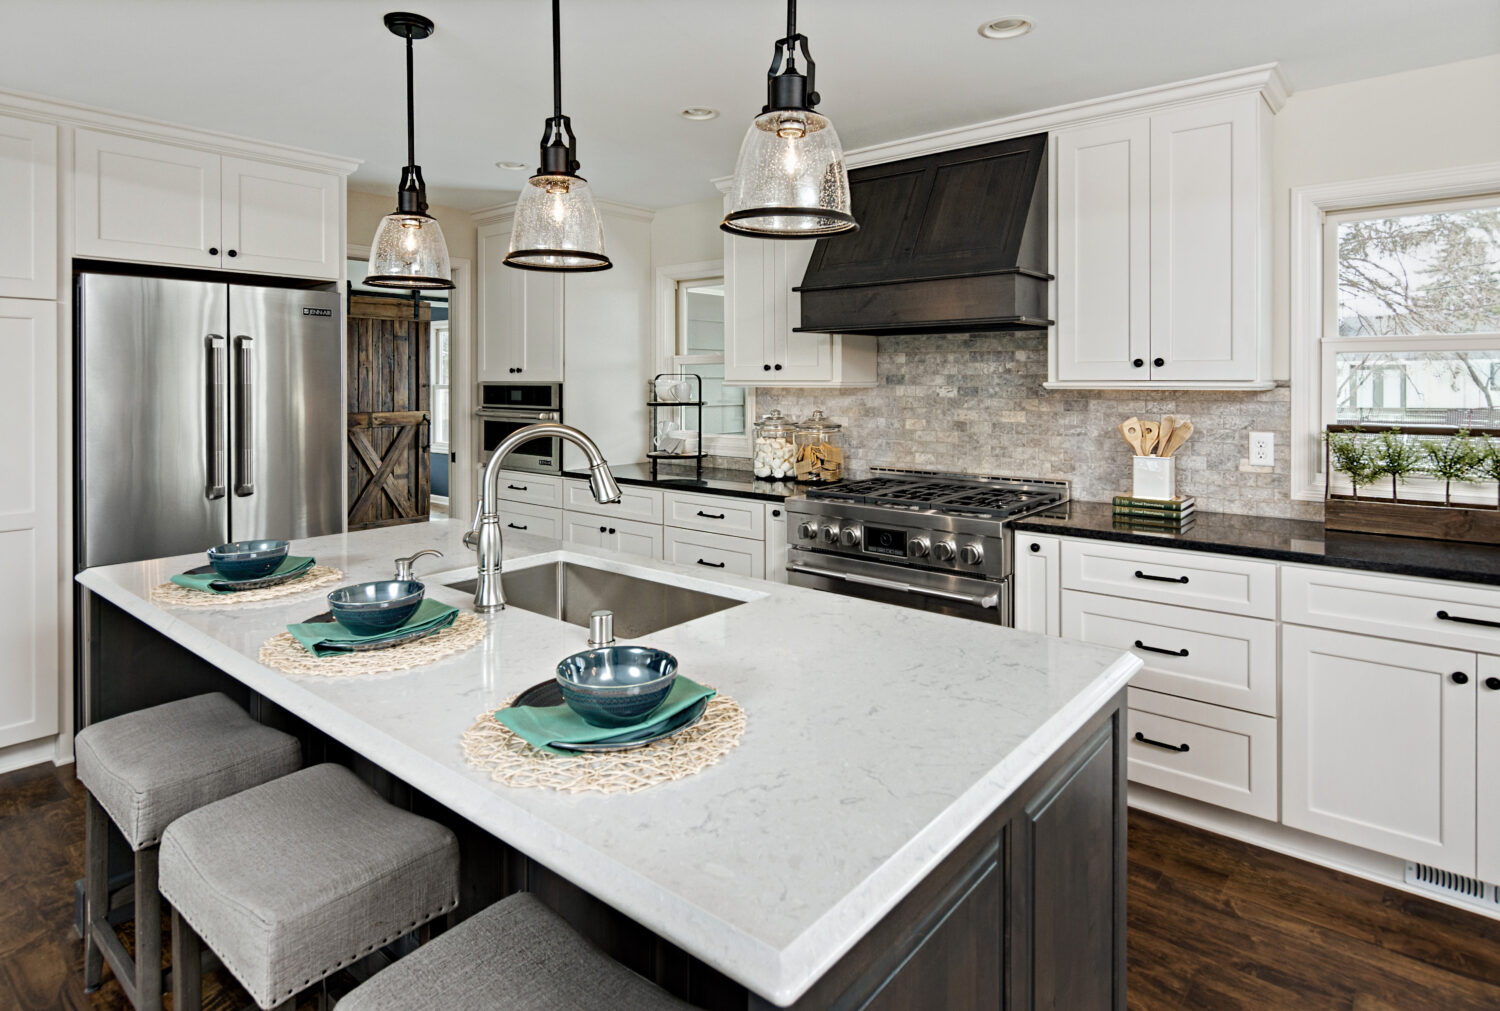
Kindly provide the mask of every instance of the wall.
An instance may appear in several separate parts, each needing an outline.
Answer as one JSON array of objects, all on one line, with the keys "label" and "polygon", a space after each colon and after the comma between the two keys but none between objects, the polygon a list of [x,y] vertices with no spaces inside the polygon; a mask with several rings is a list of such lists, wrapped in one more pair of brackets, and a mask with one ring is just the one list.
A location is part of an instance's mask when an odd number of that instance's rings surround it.
[{"label": "wall", "polygon": [[723,217],[723,203],[719,197],[707,200],[668,208],[658,211],[651,222],[651,248],[654,268],[723,259],[723,234],[718,227]]}]

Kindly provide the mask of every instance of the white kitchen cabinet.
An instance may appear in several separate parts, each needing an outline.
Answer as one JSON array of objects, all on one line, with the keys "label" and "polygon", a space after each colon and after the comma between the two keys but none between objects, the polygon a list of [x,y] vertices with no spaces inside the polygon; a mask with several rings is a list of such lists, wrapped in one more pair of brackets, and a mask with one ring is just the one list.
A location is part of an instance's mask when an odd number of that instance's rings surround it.
[{"label": "white kitchen cabinet", "polygon": [[48,299],[57,298],[57,127],[52,124],[0,115],[0,297]]},{"label": "white kitchen cabinet", "polygon": [[1482,654],[1478,659],[1477,720],[1477,840],[1476,876],[1485,881],[1500,883],[1500,657]]},{"label": "white kitchen cabinet", "polygon": [[484,381],[562,382],[564,369],[565,281],[559,274],[506,267],[503,261],[509,249],[511,221],[506,219],[481,226],[478,235],[480,274],[478,307],[478,376]]},{"label": "white kitchen cabinet", "polygon": [[1068,540],[1062,545],[1061,588],[1270,619],[1276,617],[1277,568],[1275,564],[1201,552],[1151,548],[1089,540]]},{"label": "white kitchen cabinet", "polygon": [[788,563],[787,517],[785,508],[781,505],[766,505],[767,517],[765,523],[765,578],[774,582],[787,583],[787,574],[786,567]]},{"label": "white kitchen cabinet", "polygon": [[575,544],[606,549],[656,559],[662,558],[663,546],[663,530],[660,525],[621,519],[612,519],[595,515],[566,511],[563,515],[563,540]]},{"label": "white kitchen cabinet", "polygon": [[512,531],[540,537],[562,540],[564,533],[563,510],[501,500],[498,507],[503,535]]},{"label": "white kitchen cabinet", "polygon": [[569,477],[563,481],[563,506],[570,511],[594,514],[609,518],[621,518],[646,523],[661,524],[663,517],[663,492],[657,489],[620,484],[620,500],[609,503],[600,503],[594,497],[588,481]]},{"label": "white kitchen cabinet", "polygon": [[795,332],[800,320],[800,294],[792,290],[801,281],[815,244],[805,240],[767,240],[724,234],[725,291],[725,383],[731,385],[810,387],[871,386],[875,384],[875,337]]},{"label": "white kitchen cabinet", "polygon": [[[556,475],[502,469],[497,473],[498,481],[497,486],[498,498],[504,501],[518,502],[543,507],[561,508],[564,503],[564,479]],[[481,479],[484,472],[480,469]]]},{"label": "white kitchen cabinet", "polygon": [[56,407],[58,320],[55,302],[0,298],[0,423],[7,436],[0,444],[0,470],[7,478],[0,486],[0,568],[9,575],[0,591],[0,747],[29,742],[58,732],[58,520],[55,446],[57,437]]},{"label": "white kitchen cabinet", "polygon": [[1018,630],[1050,635],[1061,635],[1060,600],[1060,542],[1058,538],[1018,532],[1014,544],[1015,558],[1012,582],[1014,602],[1014,626]]},{"label": "white kitchen cabinet", "polygon": [[1272,718],[1132,687],[1127,691],[1128,723],[1128,774],[1130,781],[1169,791],[1197,800],[1275,821],[1277,813],[1277,722]]},{"label": "white kitchen cabinet", "polygon": [[1465,875],[1475,874],[1476,840],[1476,655],[1470,652],[1288,625],[1283,627],[1282,700],[1282,772],[1283,822],[1289,826]]},{"label": "white kitchen cabinet", "polygon": [[669,526],[764,540],[766,516],[763,501],[726,496],[693,494],[669,490],[664,497],[664,522]]},{"label": "white kitchen cabinet", "polygon": [[765,574],[765,548],[763,540],[668,527],[664,531],[663,560],[683,565],[696,566],[752,578],[763,578]]},{"label": "white kitchen cabinet", "polygon": [[138,138],[82,129],[75,131],[75,251],[78,256],[337,280],[343,263],[341,178],[336,174],[287,167]]},{"label": "white kitchen cabinet", "polygon": [[1054,134],[1056,207],[1056,326],[1053,331],[1050,378],[1052,386],[1253,389],[1270,387],[1270,110],[1259,94],[1239,94],[1058,131]]}]

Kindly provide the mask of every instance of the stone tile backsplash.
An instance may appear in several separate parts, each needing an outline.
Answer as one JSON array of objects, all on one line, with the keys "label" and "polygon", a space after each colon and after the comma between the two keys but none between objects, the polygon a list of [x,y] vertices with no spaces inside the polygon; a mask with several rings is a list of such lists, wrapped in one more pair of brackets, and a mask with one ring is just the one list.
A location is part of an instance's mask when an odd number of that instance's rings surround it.
[{"label": "stone tile backsplash", "polygon": [[[1196,496],[1202,510],[1321,520],[1322,506],[1290,499],[1290,391],[1286,385],[1256,393],[1177,391],[1050,391],[1042,388],[1047,375],[1046,333],[879,337],[878,387],[820,390],[762,389],[756,395],[757,415],[776,408],[799,420],[819,407],[844,426],[846,458],[852,476],[864,476],[872,465],[1070,480],[1074,498],[1102,502],[1131,489],[1131,452],[1115,428],[1127,417],[1156,418],[1169,413],[1196,426],[1191,440],[1176,454],[1179,492]],[[1251,467],[1248,462],[1248,433],[1253,430],[1275,433],[1276,467]],[[748,461],[715,461],[744,467]]]}]

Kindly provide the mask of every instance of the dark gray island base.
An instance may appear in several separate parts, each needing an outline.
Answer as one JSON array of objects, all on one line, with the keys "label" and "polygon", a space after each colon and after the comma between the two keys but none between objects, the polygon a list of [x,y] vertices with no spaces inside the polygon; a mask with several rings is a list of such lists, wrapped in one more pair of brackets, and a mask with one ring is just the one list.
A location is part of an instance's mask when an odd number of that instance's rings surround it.
[{"label": "dark gray island base", "polygon": [[[1045,762],[791,1006],[797,1008],[1054,1008],[1072,1011],[1125,1007],[1126,802],[1124,711],[1122,690]],[[529,857],[403,782],[372,761],[267,699],[188,649],[97,596],[91,593],[88,650],[81,696],[88,722],[208,691],[223,691],[260,720],[299,737],[307,764],[332,761],[349,767],[394,803],[452,827],[461,842],[463,877],[462,918],[514,892],[530,890],[618,961],[696,1006],[714,1009],[756,1009],[776,1006],[548,869],[545,854]],[[818,859],[837,862],[838,853],[824,853]]]}]

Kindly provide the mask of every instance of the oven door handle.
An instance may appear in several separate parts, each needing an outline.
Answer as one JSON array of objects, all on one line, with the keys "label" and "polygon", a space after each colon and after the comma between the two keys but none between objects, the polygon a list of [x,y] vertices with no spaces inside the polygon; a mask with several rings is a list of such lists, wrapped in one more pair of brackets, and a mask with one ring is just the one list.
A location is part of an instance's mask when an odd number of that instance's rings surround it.
[{"label": "oven door handle", "polygon": [[531,422],[535,423],[560,421],[560,412],[553,410],[539,410],[533,411],[498,408],[477,408],[474,413],[477,419],[493,421]]},{"label": "oven door handle", "polygon": [[983,608],[998,608],[1000,593],[979,596],[936,589],[897,581],[849,573],[841,573],[798,564],[789,564],[788,571],[836,579],[904,592],[910,592],[925,596],[964,603]]}]

